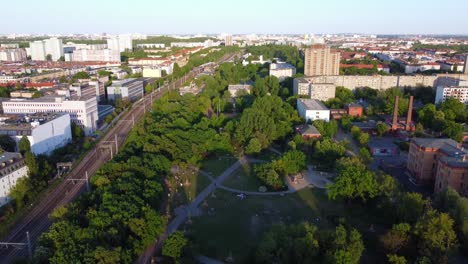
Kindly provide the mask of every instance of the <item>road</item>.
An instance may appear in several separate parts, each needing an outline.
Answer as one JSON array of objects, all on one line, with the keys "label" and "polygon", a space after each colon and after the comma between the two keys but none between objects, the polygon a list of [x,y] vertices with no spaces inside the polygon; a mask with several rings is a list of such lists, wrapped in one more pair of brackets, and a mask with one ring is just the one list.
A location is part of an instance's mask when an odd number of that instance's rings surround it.
[{"label": "road", "polygon": [[[155,99],[160,98],[163,92],[168,90],[177,88],[184,84],[186,80],[195,76],[204,70],[200,68],[194,68],[191,72],[179,79],[165,86],[158,90],[148,94],[141,100],[133,104],[133,106],[127,113],[123,115],[100,141],[96,147],[87,153],[83,159],[77,164],[73,168],[61,183],[54,189],[49,191],[44,198],[37,202],[28,214],[10,231],[10,234],[0,240],[4,242],[27,243],[26,232],[30,233],[32,248],[34,248],[37,238],[50,227],[51,223],[48,216],[56,207],[67,204],[74,200],[81,192],[85,191],[85,180],[73,181],[69,179],[84,179],[87,172],[90,178],[103,164],[111,159],[111,155],[113,155],[120,150],[133,126],[133,123],[136,123],[144,116],[145,110],[149,111]],[[15,258],[24,257],[28,257],[28,251],[27,247],[19,248],[10,247],[0,249],[0,263],[12,263]],[[235,55],[225,56],[219,61],[222,62],[232,60]],[[117,138],[117,144],[114,143]]]}]

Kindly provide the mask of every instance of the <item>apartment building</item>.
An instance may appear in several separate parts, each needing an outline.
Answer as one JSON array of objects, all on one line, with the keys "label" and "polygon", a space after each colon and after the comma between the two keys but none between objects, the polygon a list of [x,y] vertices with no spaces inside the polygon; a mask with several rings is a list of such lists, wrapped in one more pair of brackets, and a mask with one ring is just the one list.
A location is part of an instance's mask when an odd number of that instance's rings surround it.
[{"label": "apartment building", "polygon": [[335,97],[336,85],[331,83],[314,83],[310,80],[306,78],[296,78],[293,82],[293,91],[294,95],[305,96],[311,99],[315,99],[323,101],[330,99]]},{"label": "apartment building", "polygon": [[434,190],[437,193],[449,187],[454,189],[461,195],[468,197],[468,155],[464,154],[463,155],[451,157],[447,156],[444,156],[439,159]]},{"label": "apartment building", "polygon": [[131,35],[117,35],[119,36],[114,36],[108,39],[107,41],[107,45],[108,49],[120,52],[125,52],[123,51],[130,50],[130,52],[133,48],[133,44],[132,42],[133,40]]},{"label": "apartment building", "polygon": [[297,109],[299,116],[307,121],[322,120],[328,122],[330,118],[330,111],[321,101],[313,99],[304,99],[301,98],[297,99]]},{"label": "apartment building", "polygon": [[96,96],[84,97],[79,97],[75,96],[71,97],[63,96],[49,96],[33,99],[10,99],[2,102],[3,112],[6,114],[23,114],[46,113],[67,113],[70,115],[71,121],[83,128],[86,135],[91,135],[97,130],[98,113]]},{"label": "apartment building", "polygon": [[14,62],[25,61],[27,60],[27,55],[25,50],[23,49],[0,49],[0,61]]},{"label": "apartment building", "polygon": [[0,153],[0,206],[4,206],[12,200],[9,195],[14,186],[16,186],[17,181],[22,178],[28,176],[28,170],[24,160],[20,153],[6,152]]},{"label": "apartment building", "polygon": [[312,76],[335,75],[339,75],[340,57],[340,52],[331,51],[329,46],[324,45],[320,44],[316,44],[309,47],[305,49],[305,53],[304,72],[306,76]]},{"label": "apartment building", "polygon": [[31,144],[31,150],[35,155],[44,154],[49,154],[56,149],[64,146],[72,140],[70,115],[66,113],[38,113],[40,114],[24,115],[6,115],[0,117],[0,135],[7,135],[14,139],[18,145],[22,137],[26,136]]},{"label": "apartment building", "polygon": [[119,99],[124,100],[135,101],[143,97],[144,90],[143,81],[136,79],[133,78],[120,81],[114,81],[111,86],[107,87],[108,100],[115,101]]},{"label": "apartment building", "polygon": [[274,76],[278,78],[280,82],[285,80],[288,77],[293,77],[296,73],[296,68],[292,65],[288,63],[271,63],[270,65],[269,74],[270,76]]},{"label": "apartment building", "polygon": [[120,62],[121,58],[120,57],[120,53],[118,50],[104,49],[80,49],[73,51],[73,52],[71,56],[71,61],[82,62],[89,61],[116,62]]},{"label": "apartment building", "polygon": [[55,38],[51,38],[49,39],[30,42],[30,46],[29,50],[30,54],[32,60],[41,61],[46,60],[47,55],[51,55],[51,60],[56,61],[60,59],[60,57],[64,55],[63,48],[63,44],[61,39]]},{"label": "apartment building", "polygon": [[451,86],[447,87],[443,86],[438,86],[436,90],[436,94],[435,101],[436,104],[440,103],[451,97],[456,99],[463,103],[467,104],[468,106],[468,86]]}]

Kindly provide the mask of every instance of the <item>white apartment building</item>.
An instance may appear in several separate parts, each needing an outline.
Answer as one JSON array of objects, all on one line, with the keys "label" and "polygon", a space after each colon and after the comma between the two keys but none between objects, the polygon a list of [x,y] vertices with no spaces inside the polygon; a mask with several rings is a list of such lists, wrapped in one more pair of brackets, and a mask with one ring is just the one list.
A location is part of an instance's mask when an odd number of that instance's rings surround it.
[{"label": "white apartment building", "polygon": [[60,57],[64,55],[63,50],[63,44],[61,39],[55,38],[51,38],[45,40],[44,39],[46,56],[49,54],[52,56],[52,61],[57,61],[61,58]]},{"label": "white apartment building", "polygon": [[190,48],[197,47],[204,47],[205,43],[203,42],[172,42],[171,45],[171,47],[186,47]]},{"label": "white apartment building", "polygon": [[31,81],[29,77],[19,77],[11,75],[0,75],[0,83],[14,83],[20,82],[22,83]]},{"label": "white apartment building", "polygon": [[321,101],[313,99],[303,99],[299,98],[298,100],[297,98],[297,108],[299,116],[307,121],[322,120],[326,121],[327,123],[330,119],[330,111]]},{"label": "white apartment building", "polygon": [[233,44],[232,35],[228,34],[227,33],[224,37],[225,46],[232,46]]},{"label": "white apartment building", "polygon": [[306,96],[311,99],[316,99],[322,101],[326,101],[330,99],[335,97],[336,87],[333,83],[312,83],[310,79],[306,78],[295,78],[293,82],[293,91],[294,95]]},{"label": "white apartment building", "polygon": [[33,41],[35,42],[30,42],[29,47],[29,55],[31,56],[31,60],[36,61],[42,61],[46,59],[45,43],[42,41]]},{"label": "white apartment building", "polygon": [[104,49],[97,50],[93,49],[78,49],[73,52],[71,57],[71,61],[82,62],[89,61],[116,62],[120,62],[120,53],[118,50]]},{"label": "white apartment building", "polygon": [[45,97],[33,99],[12,99],[2,102],[3,110],[5,114],[19,114],[50,113],[67,113],[70,115],[71,121],[83,128],[86,135],[91,135],[97,130],[98,113],[96,96],[84,97],[73,97],[69,98],[64,96],[52,96],[48,97]]},{"label": "white apartment building", "polygon": [[291,77],[295,75],[296,73],[296,69],[293,65],[286,63],[271,63],[269,72],[270,76],[274,76],[278,78],[280,82],[285,80],[287,77]]},{"label": "white apartment building", "polygon": [[0,153],[0,206],[4,206],[12,200],[9,195],[13,187],[16,186],[17,181],[22,178],[28,176],[28,170],[24,160],[20,153],[6,152]]},{"label": "white apartment building", "polygon": [[115,51],[122,52],[127,50],[131,50],[133,49],[132,36],[130,35],[117,35],[119,36],[114,36],[108,39],[107,40],[107,45],[108,49],[113,50],[117,50]]},{"label": "white apartment building", "polygon": [[32,60],[42,61],[46,60],[46,56],[50,54],[53,61],[56,61],[60,59],[60,57],[64,55],[63,48],[63,44],[61,39],[55,38],[49,38],[51,39],[42,40],[38,41],[30,42],[30,46],[29,50],[30,54]]},{"label": "white apartment building", "polygon": [[135,101],[143,97],[144,92],[143,81],[136,79],[133,78],[120,81],[113,81],[112,85],[107,88],[108,100],[113,101],[120,99],[126,99],[130,101]]},{"label": "white apartment building", "polygon": [[27,55],[25,50],[23,49],[0,49],[0,61],[6,61],[10,62],[21,61],[26,61],[27,59]]},{"label": "white apartment building", "polygon": [[447,98],[452,97],[467,105],[468,105],[468,86],[449,86],[451,87],[438,86],[436,90],[435,104],[436,104],[440,103],[446,100]]},{"label": "white apartment building", "polygon": [[0,117],[0,134],[10,136],[16,141],[17,145],[23,136],[26,136],[31,144],[31,150],[35,155],[44,154],[49,154],[56,149],[64,146],[72,140],[70,115],[66,113],[46,113],[44,114],[38,114],[22,116],[10,115]]}]

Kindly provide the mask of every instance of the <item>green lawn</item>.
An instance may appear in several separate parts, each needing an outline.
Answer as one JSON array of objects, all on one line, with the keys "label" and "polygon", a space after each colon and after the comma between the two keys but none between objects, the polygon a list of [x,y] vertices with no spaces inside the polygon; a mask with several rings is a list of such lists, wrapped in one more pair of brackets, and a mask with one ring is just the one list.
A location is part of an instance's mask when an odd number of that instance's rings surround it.
[{"label": "green lawn", "polygon": [[248,163],[243,165],[234,172],[229,178],[225,180],[223,184],[224,186],[238,189],[246,191],[258,191],[258,188],[263,185],[259,179],[255,175],[253,171],[253,164]]},{"label": "green lawn", "polygon": [[201,207],[204,213],[201,217],[192,218],[193,222],[182,227],[195,246],[194,250],[198,253],[224,261],[231,253],[237,263],[250,263],[249,258],[254,254],[255,248],[264,232],[273,224],[282,222],[287,224],[308,221],[314,223],[321,228],[333,228],[336,224],[339,217],[345,216],[351,225],[365,232],[375,220],[371,212],[360,206],[351,205],[340,202],[329,201],[324,190],[308,188],[296,193],[283,196],[249,196],[244,200],[240,200],[235,194],[220,190],[215,191],[215,197],[211,196]]},{"label": "green lawn", "polygon": [[171,208],[175,208],[181,205],[186,204],[193,200],[196,196],[208,186],[211,182],[206,176],[199,174],[195,174],[191,175],[179,175],[179,181],[175,181],[171,182],[171,186],[177,190],[175,194],[173,191],[170,201]]},{"label": "green lawn", "polygon": [[201,165],[201,169],[209,173],[215,178],[216,178],[223,172],[238,160],[237,158],[231,155],[227,154],[222,154],[224,155],[214,155],[203,161]]}]

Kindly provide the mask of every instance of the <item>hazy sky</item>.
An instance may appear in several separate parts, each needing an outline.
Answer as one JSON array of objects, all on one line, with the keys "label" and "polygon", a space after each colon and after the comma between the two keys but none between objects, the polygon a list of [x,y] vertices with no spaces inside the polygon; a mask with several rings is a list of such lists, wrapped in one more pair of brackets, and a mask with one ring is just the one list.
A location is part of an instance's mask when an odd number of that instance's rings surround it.
[{"label": "hazy sky", "polygon": [[129,33],[133,32],[159,34],[232,33],[376,33],[429,34],[468,34],[468,0],[319,0],[196,0],[80,0],[76,1],[56,0],[10,0],[3,3],[0,19],[0,34],[18,33]]}]

